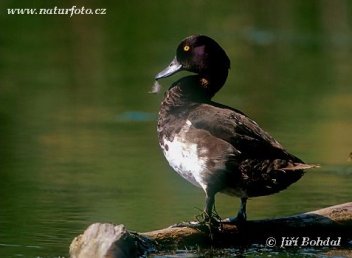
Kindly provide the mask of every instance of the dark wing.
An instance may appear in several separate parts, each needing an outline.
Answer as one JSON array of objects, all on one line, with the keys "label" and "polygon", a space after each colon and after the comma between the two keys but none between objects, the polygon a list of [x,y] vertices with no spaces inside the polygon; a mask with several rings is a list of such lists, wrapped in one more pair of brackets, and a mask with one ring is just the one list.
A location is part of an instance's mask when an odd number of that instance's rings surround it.
[{"label": "dark wing", "polygon": [[195,128],[205,130],[209,132],[214,136],[223,140],[231,144],[236,150],[240,151],[243,158],[256,159],[267,159],[271,160],[276,159],[288,160],[299,163],[303,162],[293,155],[288,153],[274,138],[258,126],[258,124],[239,111],[223,105],[215,103],[210,104],[201,104],[194,107],[188,118]]},{"label": "dark wing", "polygon": [[[217,139],[216,144],[224,142],[233,147],[230,153],[223,159],[221,164],[226,166],[225,172],[231,172],[224,174],[227,184],[224,189],[242,189],[245,193],[245,195],[250,197],[267,195],[281,191],[302,177],[305,169],[316,167],[315,165],[304,164],[300,159],[289,153],[271,136],[257,125],[258,124],[239,111],[216,103],[195,105],[193,110],[189,114],[188,118],[194,128],[205,131]],[[220,147],[217,157],[222,155],[227,149]],[[219,173],[211,174],[216,178]],[[214,182],[213,178],[208,182]]]}]

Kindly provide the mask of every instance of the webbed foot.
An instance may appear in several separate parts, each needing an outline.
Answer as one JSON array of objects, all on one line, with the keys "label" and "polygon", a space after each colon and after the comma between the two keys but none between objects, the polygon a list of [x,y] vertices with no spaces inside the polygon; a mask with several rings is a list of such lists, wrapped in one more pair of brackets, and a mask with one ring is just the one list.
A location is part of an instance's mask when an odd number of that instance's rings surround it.
[{"label": "webbed foot", "polygon": [[241,206],[239,211],[236,217],[230,217],[225,219],[220,222],[224,223],[233,224],[239,225],[243,225],[247,220],[246,207],[247,198],[241,198]]},{"label": "webbed foot", "polygon": [[240,225],[246,223],[247,220],[246,217],[239,213],[236,217],[232,217],[226,218],[222,220],[221,219],[221,223],[229,224],[233,224]]}]

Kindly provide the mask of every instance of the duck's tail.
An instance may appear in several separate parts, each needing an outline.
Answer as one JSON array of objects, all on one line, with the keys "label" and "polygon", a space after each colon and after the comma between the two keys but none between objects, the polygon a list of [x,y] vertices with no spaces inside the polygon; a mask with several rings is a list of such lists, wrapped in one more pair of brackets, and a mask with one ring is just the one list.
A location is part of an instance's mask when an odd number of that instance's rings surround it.
[{"label": "duck's tail", "polygon": [[[276,193],[287,188],[290,185],[294,183],[300,179],[304,174],[304,170],[309,169],[316,168],[320,165],[312,164],[306,164],[302,162],[295,162],[284,160],[277,159],[273,161],[263,161],[256,164],[258,165],[250,166],[250,170],[242,170],[242,175],[246,175],[243,179],[243,185],[245,185],[247,194],[249,197],[262,196],[271,194]],[[244,169],[247,167],[243,167]]]}]

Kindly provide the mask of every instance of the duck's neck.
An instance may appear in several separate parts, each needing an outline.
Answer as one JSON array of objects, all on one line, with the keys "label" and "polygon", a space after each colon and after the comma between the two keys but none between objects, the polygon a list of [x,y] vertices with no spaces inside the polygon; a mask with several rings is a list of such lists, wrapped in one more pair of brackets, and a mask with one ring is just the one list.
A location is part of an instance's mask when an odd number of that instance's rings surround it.
[{"label": "duck's neck", "polygon": [[207,72],[203,74],[198,75],[199,77],[199,86],[209,97],[210,95],[210,99],[221,89],[225,82],[227,78],[228,74],[228,69],[226,68],[219,67],[216,69],[212,69],[212,72]]},{"label": "duck's neck", "polygon": [[167,104],[183,105],[190,102],[209,102],[214,95],[219,91],[224,84],[227,78],[228,70],[226,69],[221,72],[217,71],[213,73],[207,73],[184,77],[174,83],[167,92],[164,100],[168,100],[171,102]]},{"label": "duck's neck", "polygon": [[169,135],[169,136],[173,134],[169,132],[174,130],[164,125],[171,124],[173,120],[181,119],[187,117],[187,113],[191,111],[193,106],[194,107],[201,103],[209,103],[215,94],[223,85],[227,76],[227,71],[223,77],[215,76],[209,76],[195,75],[184,77],[174,83],[165,94],[164,99],[161,104],[158,122],[158,131],[159,137],[163,134]]}]

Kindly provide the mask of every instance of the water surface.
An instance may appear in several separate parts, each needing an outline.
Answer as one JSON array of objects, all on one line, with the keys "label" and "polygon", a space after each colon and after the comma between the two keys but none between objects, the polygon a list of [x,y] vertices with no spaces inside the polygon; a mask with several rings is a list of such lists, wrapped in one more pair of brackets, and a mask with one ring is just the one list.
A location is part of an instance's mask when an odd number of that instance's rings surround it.
[{"label": "water surface", "polygon": [[[352,148],[352,61],[351,3],[340,1],[303,1],[224,1],[220,2],[204,1],[183,2],[145,1],[92,4],[86,3],[86,7],[106,7],[109,13],[104,16],[15,16],[1,15],[0,51],[0,250],[0,257],[67,257],[70,241],[90,224],[96,222],[124,223],[131,230],[147,231],[164,227],[179,221],[192,219],[203,205],[204,194],[171,171],[160,152],[156,135],[156,118],[162,95],[147,94],[153,83],[153,76],[172,60],[177,43],[184,37],[194,33],[203,33],[213,37],[225,48],[231,60],[231,70],[226,86],[214,99],[219,102],[235,107],[245,112],[275,137],[291,152],[308,162],[322,164],[320,169],[309,171],[299,182],[280,194],[250,200],[248,206],[249,219],[255,219],[290,215],[350,201],[352,193],[352,164],[349,158]],[[224,217],[236,214],[239,200],[218,194],[216,206],[219,214]],[[265,250],[254,247],[241,254],[250,257],[287,255],[284,250]],[[56,5],[69,8],[73,5],[67,1],[47,2],[35,1],[26,5],[51,7]],[[328,250],[302,250],[297,255],[322,255]],[[17,7],[21,4],[5,0],[0,6],[2,13],[8,6]],[[175,80],[176,76],[162,81],[164,91]],[[238,250],[229,250],[227,255],[238,254]],[[288,255],[295,257],[297,251],[289,251]]]}]

